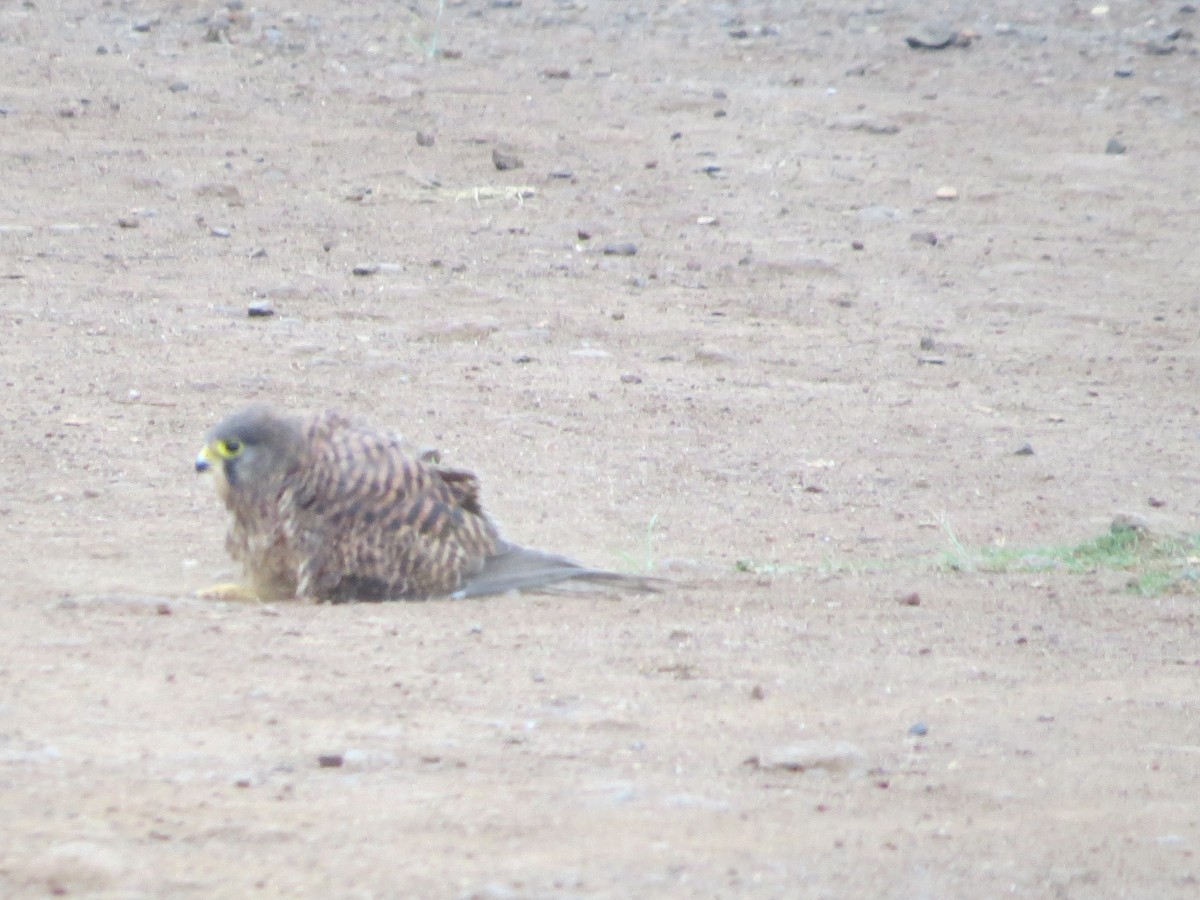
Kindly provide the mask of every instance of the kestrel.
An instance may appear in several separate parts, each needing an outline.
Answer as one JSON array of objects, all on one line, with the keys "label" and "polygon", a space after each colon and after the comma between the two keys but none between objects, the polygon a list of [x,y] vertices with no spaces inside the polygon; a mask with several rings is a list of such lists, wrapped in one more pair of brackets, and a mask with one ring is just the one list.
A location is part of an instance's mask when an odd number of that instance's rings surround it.
[{"label": "kestrel", "polygon": [[333,602],[478,596],[541,587],[570,580],[599,582],[640,590],[655,590],[654,580],[588,568],[563,557],[507,543],[481,507],[479,479],[471,472],[439,466],[426,455],[412,455],[399,437],[378,432],[332,410],[309,418],[291,417],[258,405],[229,416],[212,429],[194,464],[197,472],[212,472],[218,493],[232,515],[225,548],[244,568],[252,594],[264,600],[296,598]]}]

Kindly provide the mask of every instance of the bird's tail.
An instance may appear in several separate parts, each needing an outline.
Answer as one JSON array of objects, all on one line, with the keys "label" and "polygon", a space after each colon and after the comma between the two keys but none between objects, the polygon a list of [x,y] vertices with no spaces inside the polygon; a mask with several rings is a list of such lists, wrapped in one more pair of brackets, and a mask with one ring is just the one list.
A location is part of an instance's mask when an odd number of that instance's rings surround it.
[{"label": "bird's tail", "polygon": [[466,579],[461,588],[451,595],[456,598],[468,598],[503,593],[513,590],[533,590],[565,587],[569,585],[589,584],[643,592],[658,592],[664,583],[661,579],[645,576],[628,575],[585,567],[565,557],[505,543],[501,545],[496,554],[488,557],[480,571]]}]

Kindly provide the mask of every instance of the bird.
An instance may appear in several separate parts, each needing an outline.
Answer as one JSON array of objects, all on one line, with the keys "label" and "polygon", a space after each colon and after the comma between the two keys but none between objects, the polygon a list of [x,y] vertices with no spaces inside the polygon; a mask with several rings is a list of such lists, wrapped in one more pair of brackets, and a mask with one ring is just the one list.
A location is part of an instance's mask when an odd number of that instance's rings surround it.
[{"label": "bird", "polygon": [[507,542],[482,507],[480,481],[472,471],[441,466],[437,453],[413,453],[401,437],[366,425],[335,409],[309,416],[285,414],[266,405],[254,405],[229,415],[208,431],[195,462],[195,471],[213,475],[217,493],[231,515],[225,549],[243,567],[247,583],[214,587],[202,595],[227,599],[304,600],[333,603],[475,597],[584,582],[653,593],[659,590],[660,579],[589,568],[568,558]]}]

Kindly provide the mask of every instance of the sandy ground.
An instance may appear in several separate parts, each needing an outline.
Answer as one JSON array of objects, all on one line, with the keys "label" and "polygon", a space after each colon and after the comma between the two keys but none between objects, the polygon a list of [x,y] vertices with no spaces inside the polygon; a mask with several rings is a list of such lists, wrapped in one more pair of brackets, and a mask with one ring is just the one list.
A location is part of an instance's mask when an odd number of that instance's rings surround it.
[{"label": "sandy ground", "polygon": [[[301,0],[216,11],[209,4],[39,1],[0,8],[3,199],[0,203],[0,529],[0,797],[0,892],[6,896],[203,897],[1193,897],[1200,889],[1200,654],[1195,593],[1129,594],[1123,571],[991,573],[929,564],[953,546],[1070,544],[1103,533],[1116,513],[1139,514],[1161,533],[1198,531],[1200,73],[1192,12],[1178,2],[1040,3],[865,4],[449,0],[433,45],[434,4]],[[221,507],[191,465],[205,428],[236,406],[264,398],[293,409],[342,408],[389,426],[483,476],[488,504],[511,538],[599,565],[671,577],[664,595],[506,596],[482,601],[343,606],[219,604],[189,595],[228,574]],[[913,50],[904,38],[933,16],[944,17],[969,46]]]}]

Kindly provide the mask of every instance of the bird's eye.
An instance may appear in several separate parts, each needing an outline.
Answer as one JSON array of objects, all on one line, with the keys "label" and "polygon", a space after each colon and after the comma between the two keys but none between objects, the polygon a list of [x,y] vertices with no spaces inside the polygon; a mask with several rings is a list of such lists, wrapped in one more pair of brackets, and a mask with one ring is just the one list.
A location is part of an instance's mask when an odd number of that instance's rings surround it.
[{"label": "bird's eye", "polygon": [[221,442],[220,447],[223,456],[230,458],[238,455],[242,450],[242,443],[235,439],[228,439]]}]

